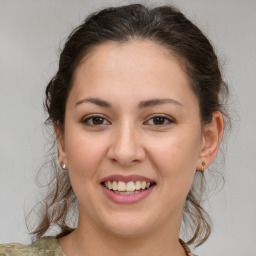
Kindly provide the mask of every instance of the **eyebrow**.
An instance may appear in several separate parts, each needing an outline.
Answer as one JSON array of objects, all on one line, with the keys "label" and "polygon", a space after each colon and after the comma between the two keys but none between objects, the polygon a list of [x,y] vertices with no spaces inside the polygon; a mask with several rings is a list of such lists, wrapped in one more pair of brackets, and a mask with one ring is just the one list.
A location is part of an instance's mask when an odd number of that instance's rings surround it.
[{"label": "eyebrow", "polygon": [[75,104],[76,106],[86,102],[88,102],[98,105],[98,106],[110,108],[111,106],[111,104],[101,99],[97,98],[88,98],[80,100]]},{"label": "eyebrow", "polygon": [[[183,104],[173,99],[167,98],[162,99],[156,98],[155,99],[145,100],[146,101],[141,101],[138,106],[140,109],[144,108],[151,107],[168,103],[171,103],[180,106],[184,106]],[[113,106],[108,102],[99,98],[87,98],[85,99],[80,100],[74,105],[77,106],[86,102],[92,103],[99,106],[103,107],[110,108]]]},{"label": "eyebrow", "polygon": [[184,105],[177,101],[173,99],[165,98],[166,99],[161,99],[155,98],[157,99],[152,99],[144,101],[141,101],[139,104],[139,108],[142,108],[154,106],[168,103],[176,104],[177,105],[185,107],[184,106]]}]

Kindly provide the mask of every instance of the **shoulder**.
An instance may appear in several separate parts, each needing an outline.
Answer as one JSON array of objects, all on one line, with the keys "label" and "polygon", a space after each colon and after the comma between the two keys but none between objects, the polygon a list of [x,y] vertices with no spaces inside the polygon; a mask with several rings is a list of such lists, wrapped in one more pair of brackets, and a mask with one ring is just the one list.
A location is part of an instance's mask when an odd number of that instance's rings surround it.
[{"label": "shoulder", "polygon": [[39,239],[33,243],[29,245],[25,245],[17,243],[1,244],[0,245],[0,256],[65,256],[55,237],[47,236],[49,237],[43,237]]}]

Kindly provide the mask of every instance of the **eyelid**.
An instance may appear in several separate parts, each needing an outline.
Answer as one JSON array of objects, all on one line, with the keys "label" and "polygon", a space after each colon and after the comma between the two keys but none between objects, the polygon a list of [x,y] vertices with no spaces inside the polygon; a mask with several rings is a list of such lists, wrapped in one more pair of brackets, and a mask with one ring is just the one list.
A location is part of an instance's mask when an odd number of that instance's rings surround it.
[{"label": "eyelid", "polygon": [[169,125],[173,123],[176,123],[176,120],[169,116],[162,114],[154,114],[154,115],[149,117],[146,122],[147,122],[152,119],[157,117],[161,117],[166,119],[164,120],[168,120],[169,123],[168,124],[156,125],[152,124],[152,126],[156,126],[161,127]]},{"label": "eyelid", "polygon": [[89,124],[87,121],[93,118],[99,117],[103,119],[109,123],[110,125],[110,123],[103,115],[99,114],[93,114],[85,116],[82,120],[82,123],[86,125],[87,126],[97,127],[97,126],[99,127],[104,125],[106,124],[95,125]]},{"label": "eyelid", "polygon": [[[168,121],[168,124],[162,124],[158,125],[152,124],[149,125],[160,127],[166,126],[176,122],[172,117],[162,114],[155,114],[151,116],[142,124],[144,124],[148,122],[150,120],[157,117],[161,117]],[[103,119],[109,123],[107,125],[111,124],[103,115],[99,114],[91,114],[86,116],[82,119],[82,123],[88,126],[95,127],[99,126],[98,127],[106,125],[107,124],[101,124],[97,125],[89,124],[87,121],[93,118],[99,117]]]}]

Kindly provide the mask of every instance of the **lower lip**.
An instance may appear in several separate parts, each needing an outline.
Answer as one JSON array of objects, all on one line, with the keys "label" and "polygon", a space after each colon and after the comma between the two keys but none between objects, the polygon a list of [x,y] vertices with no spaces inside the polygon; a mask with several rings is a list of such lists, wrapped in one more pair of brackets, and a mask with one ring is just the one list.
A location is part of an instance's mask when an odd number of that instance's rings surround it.
[{"label": "lower lip", "polygon": [[101,185],[102,188],[105,195],[112,201],[119,204],[129,204],[138,202],[145,198],[151,193],[155,186],[155,185],[152,186],[146,190],[144,190],[138,193],[126,195],[118,194],[106,188],[105,186]]}]

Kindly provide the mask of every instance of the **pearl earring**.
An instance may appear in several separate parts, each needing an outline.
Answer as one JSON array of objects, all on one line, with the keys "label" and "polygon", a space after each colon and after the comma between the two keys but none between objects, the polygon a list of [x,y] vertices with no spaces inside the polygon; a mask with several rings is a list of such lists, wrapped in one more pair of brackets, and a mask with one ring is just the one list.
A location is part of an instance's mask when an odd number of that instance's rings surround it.
[{"label": "pearl earring", "polygon": [[65,170],[66,170],[66,164],[64,162],[62,165],[62,169]]}]

